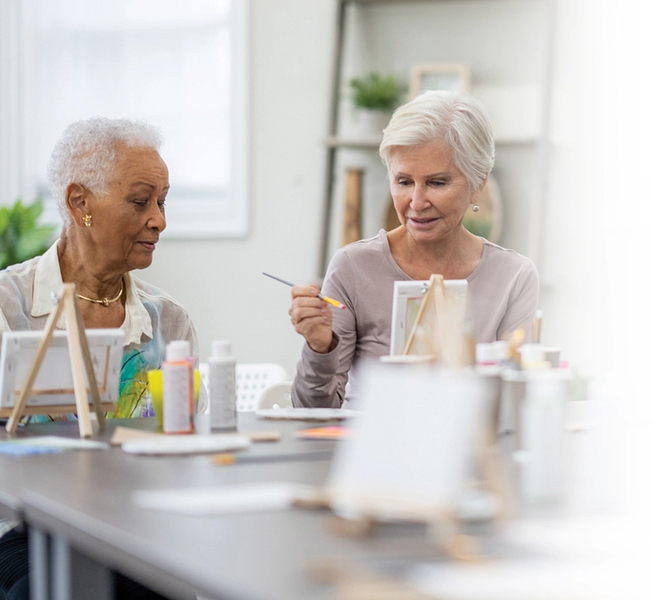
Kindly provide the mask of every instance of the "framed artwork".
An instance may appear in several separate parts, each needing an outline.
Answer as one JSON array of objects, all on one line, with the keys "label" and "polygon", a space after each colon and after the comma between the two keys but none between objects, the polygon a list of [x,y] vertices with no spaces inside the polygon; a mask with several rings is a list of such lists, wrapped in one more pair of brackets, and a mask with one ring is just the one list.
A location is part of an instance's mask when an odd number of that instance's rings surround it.
[{"label": "framed artwork", "polygon": [[470,69],[468,65],[462,64],[419,64],[412,67],[410,83],[410,97],[413,98],[423,91],[430,90],[463,91],[470,91]]}]

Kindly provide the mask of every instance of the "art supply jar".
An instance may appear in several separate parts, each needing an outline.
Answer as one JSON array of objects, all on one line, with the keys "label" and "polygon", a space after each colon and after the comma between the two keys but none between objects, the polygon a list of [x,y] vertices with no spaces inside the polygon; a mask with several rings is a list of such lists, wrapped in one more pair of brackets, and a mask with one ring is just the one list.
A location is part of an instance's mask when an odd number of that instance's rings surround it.
[{"label": "art supply jar", "polygon": [[236,397],[236,360],[232,355],[230,342],[225,340],[219,340],[212,343],[212,355],[209,359],[209,399],[211,416],[210,421],[212,429],[237,430]]},{"label": "art supply jar", "polygon": [[194,381],[193,362],[190,356],[190,344],[186,341],[174,341],[167,345],[166,352],[166,359],[162,366],[162,417],[164,433],[175,434],[181,434],[194,433]]}]

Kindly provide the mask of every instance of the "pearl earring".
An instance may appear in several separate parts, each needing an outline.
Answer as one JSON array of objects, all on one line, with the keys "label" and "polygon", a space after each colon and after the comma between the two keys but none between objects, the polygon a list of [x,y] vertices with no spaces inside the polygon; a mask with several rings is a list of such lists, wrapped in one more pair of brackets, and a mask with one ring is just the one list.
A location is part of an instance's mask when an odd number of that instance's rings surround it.
[{"label": "pearl earring", "polygon": [[474,212],[478,212],[480,209],[479,205],[476,202],[474,205],[473,203],[472,210]]}]

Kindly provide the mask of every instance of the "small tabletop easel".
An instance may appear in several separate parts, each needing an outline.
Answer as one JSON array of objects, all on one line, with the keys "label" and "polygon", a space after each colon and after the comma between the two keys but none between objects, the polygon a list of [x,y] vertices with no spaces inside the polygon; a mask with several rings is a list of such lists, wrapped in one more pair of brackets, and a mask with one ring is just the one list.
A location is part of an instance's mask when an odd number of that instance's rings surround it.
[{"label": "small tabletop easel", "polygon": [[465,307],[457,305],[447,292],[442,274],[432,274],[429,280],[428,290],[424,296],[403,352],[404,355],[427,355],[432,356],[433,361],[453,368],[471,366],[474,360],[474,343],[472,348],[464,327]]},{"label": "small tabletop easel", "polygon": [[[92,437],[92,429],[90,408],[84,370],[87,376],[93,408],[100,426],[105,426],[105,411],[113,410],[114,403],[102,403],[96,379],[82,316],[77,301],[74,283],[65,283],[58,299],[58,303],[50,315],[44,328],[44,332],[21,392],[13,408],[0,409],[0,416],[9,416],[6,426],[7,432],[14,433],[22,415],[77,413],[81,437]],[[59,318],[64,310],[73,381],[73,389],[76,405],[54,405],[26,406],[44,358],[49,347]],[[48,389],[42,393],[49,393]]]}]

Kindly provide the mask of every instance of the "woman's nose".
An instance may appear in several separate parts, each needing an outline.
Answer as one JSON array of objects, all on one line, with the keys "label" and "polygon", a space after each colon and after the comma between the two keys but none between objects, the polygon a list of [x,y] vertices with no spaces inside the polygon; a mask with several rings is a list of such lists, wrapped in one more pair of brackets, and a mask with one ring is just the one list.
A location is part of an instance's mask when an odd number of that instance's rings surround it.
[{"label": "woman's nose", "polygon": [[415,185],[412,191],[412,195],[410,205],[413,210],[418,211],[422,210],[430,204],[427,198],[426,190],[423,186]]},{"label": "woman's nose", "polygon": [[147,225],[151,229],[155,229],[161,233],[166,227],[166,217],[164,212],[164,208],[161,209],[159,205],[155,204],[152,208]]}]

